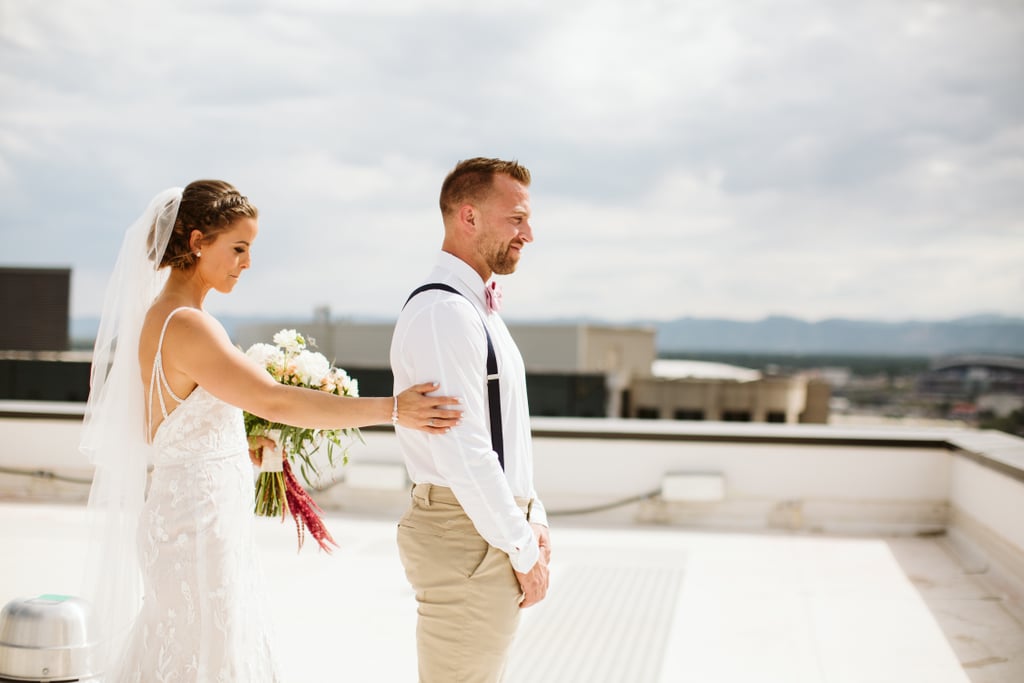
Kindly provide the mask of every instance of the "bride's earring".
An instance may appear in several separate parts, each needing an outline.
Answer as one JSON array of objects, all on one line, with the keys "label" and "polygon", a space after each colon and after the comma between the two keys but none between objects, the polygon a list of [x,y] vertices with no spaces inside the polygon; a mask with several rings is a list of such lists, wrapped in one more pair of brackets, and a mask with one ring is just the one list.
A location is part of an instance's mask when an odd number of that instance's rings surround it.
[{"label": "bride's earring", "polygon": [[202,252],[198,251],[196,252],[195,253],[195,257],[197,258],[201,257],[201,253]]}]

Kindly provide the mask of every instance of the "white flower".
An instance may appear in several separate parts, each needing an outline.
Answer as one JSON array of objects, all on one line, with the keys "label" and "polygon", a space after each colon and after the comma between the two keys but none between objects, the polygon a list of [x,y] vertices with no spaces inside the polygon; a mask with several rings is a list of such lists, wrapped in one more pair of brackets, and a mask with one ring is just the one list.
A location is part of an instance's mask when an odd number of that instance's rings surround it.
[{"label": "white flower", "polygon": [[283,363],[283,353],[277,347],[264,343],[255,343],[245,353],[247,357],[251,359],[261,367],[266,368],[272,364],[279,365]]},{"label": "white flower", "polygon": [[275,334],[273,338],[274,343],[286,351],[294,353],[300,351],[306,347],[305,339],[294,329],[283,329]]},{"label": "white flower", "polygon": [[347,396],[358,396],[358,385],[357,381],[350,377],[344,369],[335,367],[331,371],[331,381],[337,388],[340,395]]},{"label": "white flower", "polygon": [[319,386],[324,379],[330,373],[330,364],[326,358],[320,353],[303,350],[297,356],[294,361],[296,374],[303,383],[308,385]]}]

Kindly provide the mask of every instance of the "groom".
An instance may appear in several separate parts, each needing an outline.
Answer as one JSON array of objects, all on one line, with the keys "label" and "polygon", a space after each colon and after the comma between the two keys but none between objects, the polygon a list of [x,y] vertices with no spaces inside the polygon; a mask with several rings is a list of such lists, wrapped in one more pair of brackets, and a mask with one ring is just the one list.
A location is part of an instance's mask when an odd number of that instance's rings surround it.
[{"label": "groom", "polygon": [[443,182],[440,198],[445,237],[431,274],[409,300],[397,320],[390,355],[396,387],[429,380],[440,382],[439,393],[461,397],[462,422],[445,434],[433,435],[395,427],[413,488],[410,506],[398,525],[398,543],[401,560],[418,602],[417,645],[420,683],[497,682],[501,677],[522,609],[543,600],[547,590],[550,543],[545,512],[534,490],[531,436],[523,360],[498,312],[501,297],[491,275],[513,273],[526,243],[532,242],[528,170],[514,161],[476,158],[459,162]]}]

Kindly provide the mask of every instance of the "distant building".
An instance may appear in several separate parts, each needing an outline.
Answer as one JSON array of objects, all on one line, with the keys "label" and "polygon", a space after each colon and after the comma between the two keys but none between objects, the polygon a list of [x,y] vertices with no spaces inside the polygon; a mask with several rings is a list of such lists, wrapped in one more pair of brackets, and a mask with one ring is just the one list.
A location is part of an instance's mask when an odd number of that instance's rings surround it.
[{"label": "distant building", "polygon": [[830,390],[827,382],[805,374],[790,376],[763,376],[760,371],[723,364],[692,361],[662,361],[655,362],[653,376],[633,381],[630,417],[657,419],[794,423],[828,423]]},{"label": "distant building", "polygon": [[[625,415],[622,401],[634,376],[648,376],[655,355],[654,329],[592,325],[523,325],[509,324],[509,328],[524,358],[531,414],[550,416],[596,417]],[[358,379],[362,395],[388,395],[393,391],[389,355],[393,324],[379,323],[329,322],[320,311],[315,322],[286,321],[238,326],[235,339],[243,349],[257,342],[269,343],[275,333],[283,328],[293,328],[315,340],[317,350]]]},{"label": "distant building", "polygon": [[69,352],[69,299],[71,270],[66,268],[38,268],[0,267],[0,304],[4,313],[4,320],[0,327],[0,400],[86,401],[89,385],[89,354]]},{"label": "distant building", "polygon": [[0,267],[0,309],[5,317],[0,328],[0,351],[62,351],[69,349],[69,298],[71,270],[67,268],[36,268]]},{"label": "distant building", "polygon": [[[587,324],[508,324],[526,364],[530,407],[532,415],[595,417],[638,417],[676,419],[827,423],[830,391],[827,383],[804,375],[789,377],[762,377],[758,371],[719,364],[657,360],[654,328]],[[256,342],[269,342],[281,328],[294,328],[316,340],[318,350],[359,379],[362,395],[386,395],[392,392],[389,352],[393,324],[376,323],[330,322],[321,310],[313,323],[289,321],[239,326],[235,337],[243,349]]]},{"label": "distant building", "polygon": [[1024,396],[1024,358],[1002,356],[964,355],[944,358],[935,361],[929,370],[917,379],[917,392],[922,395],[953,400],[965,400],[974,401],[982,396],[991,394],[1015,396]]},{"label": "distant building", "polygon": [[[764,376],[759,371],[716,363],[657,359],[653,327],[582,324],[509,324],[525,361],[531,414],[536,416],[653,418],[683,420],[828,423],[830,391],[827,381],[804,374],[789,376]],[[0,348],[0,399],[56,401],[85,401],[89,390],[90,352],[68,352],[68,301],[69,269],[0,269],[3,296],[15,324],[3,327]],[[389,355],[393,324],[332,321],[328,309],[318,307],[312,320],[238,325],[233,337],[242,349],[258,342],[270,343],[280,329],[293,327],[315,343],[315,349],[359,380],[361,396],[386,396],[394,391]]]},{"label": "distant building", "polygon": [[974,423],[989,416],[1005,418],[1024,408],[1024,358],[1017,357],[978,355],[962,355],[937,359],[928,370],[919,376],[916,383],[916,393],[922,399],[937,405],[949,418],[964,420]]},{"label": "distant building", "polygon": [[1013,395],[1013,394],[992,393],[980,396],[976,403],[977,410],[979,414],[988,414],[998,417],[1006,417],[1018,411],[1024,410],[1024,394]]}]

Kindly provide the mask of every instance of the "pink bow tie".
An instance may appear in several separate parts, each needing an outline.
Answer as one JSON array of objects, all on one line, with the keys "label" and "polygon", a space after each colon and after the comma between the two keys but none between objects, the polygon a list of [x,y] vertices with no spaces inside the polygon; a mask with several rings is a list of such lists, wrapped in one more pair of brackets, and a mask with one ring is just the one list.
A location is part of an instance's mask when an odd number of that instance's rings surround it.
[{"label": "pink bow tie", "polygon": [[496,312],[500,311],[502,303],[502,294],[500,286],[496,281],[493,280],[485,285],[485,297],[488,309],[491,311]]}]

